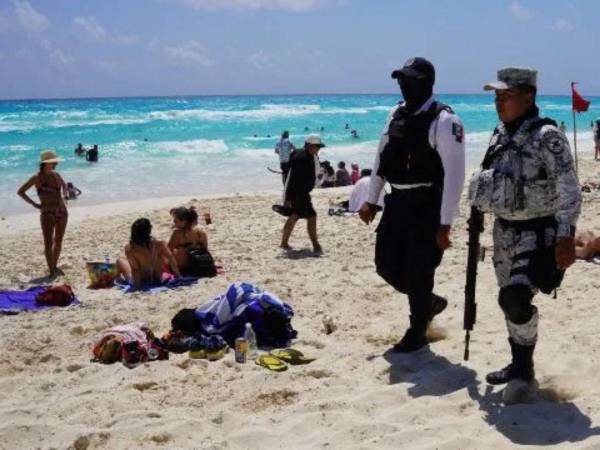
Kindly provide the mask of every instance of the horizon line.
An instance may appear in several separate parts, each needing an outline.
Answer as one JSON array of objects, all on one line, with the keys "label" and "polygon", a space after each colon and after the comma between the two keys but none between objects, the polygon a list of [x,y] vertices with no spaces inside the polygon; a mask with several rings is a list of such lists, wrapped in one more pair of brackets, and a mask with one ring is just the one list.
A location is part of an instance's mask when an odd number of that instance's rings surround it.
[{"label": "horizon line", "polygon": [[[16,102],[39,101],[61,101],[84,100],[100,100],[123,99],[137,99],[154,98],[158,99],[190,97],[272,97],[280,96],[282,97],[289,96],[365,96],[383,96],[396,95],[400,96],[399,92],[384,92],[380,93],[289,93],[259,94],[186,94],[164,95],[142,95],[120,96],[95,96],[73,97],[42,97],[20,98],[0,98],[0,102]],[[433,95],[459,95],[482,96],[491,96],[491,93],[477,93],[473,92],[467,93],[451,92],[453,93],[439,92]],[[571,94],[560,94],[552,93],[542,94],[538,93],[538,96],[546,96],[567,97]],[[588,95],[584,97],[598,97],[599,95]]]}]

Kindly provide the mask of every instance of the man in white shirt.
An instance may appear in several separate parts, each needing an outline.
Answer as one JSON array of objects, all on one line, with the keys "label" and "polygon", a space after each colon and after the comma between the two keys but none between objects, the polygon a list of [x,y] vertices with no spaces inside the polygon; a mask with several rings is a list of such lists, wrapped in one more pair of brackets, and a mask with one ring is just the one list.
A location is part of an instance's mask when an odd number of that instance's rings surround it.
[{"label": "man in white shirt", "polygon": [[[354,213],[358,212],[363,204],[368,201],[372,169],[362,169],[361,173],[361,177],[355,184],[351,193],[348,206],[348,211]],[[384,199],[383,199],[385,192],[382,190],[376,204],[382,208],[384,204]]]},{"label": "man in white shirt", "polygon": [[288,173],[290,169],[290,159],[291,153],[296,149],[289,139],[289,132],[285,130],[282,134],[281,139],[277,143],[275,147],[275,153],[279,155],[280,162],[280,166],[282,173],[282,180],[284,185],[285,185]]},{"label": "man in white shirt", "polygon": [[448,106],[436,101],[433,96],[435,69],[429,61],[420,57],[409,59],[402,68],[393,72],[391,77],[398,81],[404,100],[391,111],[381,137],[374,164],[368,200],[359,211],[362,220],[368,224],[375,218],[377,201],[386,181],[391,185],[391,193],[385,196],[385,209],[377,230],[375,261],[378,274],[398,291],[407,295],[410,307],[410,325],[401,341],[394,346],[394,351],[407,353],[427,345],[426,330],[431,320],[447,307],[447,300],[433,293],[435,271],[441,262],[443,253],[451,244],[449,236],[451,227],[456,214],[464,182],[465,162],[464,130],[461,121]]}]

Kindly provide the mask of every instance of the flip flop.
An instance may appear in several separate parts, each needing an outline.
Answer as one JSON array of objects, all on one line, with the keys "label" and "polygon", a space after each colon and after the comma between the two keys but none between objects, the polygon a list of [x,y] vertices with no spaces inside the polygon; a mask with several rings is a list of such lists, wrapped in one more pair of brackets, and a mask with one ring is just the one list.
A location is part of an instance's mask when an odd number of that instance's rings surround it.
[{"label": "flip flop", "polygon": [[269,354],[264,354],[266,355],[261,355],[256,358],[255,363],[272,371],[278,372],[287,370],[288,366],[280,359]]},{"label": "flip flop", "polygon": [[316,358],[308,358],[304,356],[302,352],[291,348],[285,349],[276,349],[270,352],[270,356],[271,355],[283,361],[292,365],[308,364],[309,363],[315,361]]}]

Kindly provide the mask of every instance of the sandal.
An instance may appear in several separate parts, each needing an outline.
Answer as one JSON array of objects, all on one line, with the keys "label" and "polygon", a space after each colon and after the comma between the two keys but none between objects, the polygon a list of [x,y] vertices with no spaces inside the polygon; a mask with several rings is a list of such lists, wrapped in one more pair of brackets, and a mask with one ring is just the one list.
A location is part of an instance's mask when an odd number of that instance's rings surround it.
[{"label": "sandal", "polygon": [[292,365],[308,364],[309,363],[315,361],[316,358],[308,358],[304,356],[302,352],[291,348],[285,349],[276,349],[270,352],[270,356],[271,355],[283,361]]},{"label": "sandal", "polygon": [[274,356],[267,354],[261,355],[256,358],[255,363],[272,371],[278,372],[287,370],[288,366],[280,359]]}]

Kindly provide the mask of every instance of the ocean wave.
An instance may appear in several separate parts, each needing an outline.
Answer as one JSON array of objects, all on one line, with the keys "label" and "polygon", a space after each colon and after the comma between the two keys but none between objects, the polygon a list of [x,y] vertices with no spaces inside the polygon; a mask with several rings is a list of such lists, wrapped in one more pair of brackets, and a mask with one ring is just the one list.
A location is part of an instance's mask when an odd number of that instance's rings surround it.
[{"label": "ocean wave", "polygon": [[229,148],[226,143],[222,140],[194,139],[196,140],[180,141],[164,141],[151,144],[148,148],[149,151],[154,152],[160,152],[188,154],[216,154],[228,152]]}]

